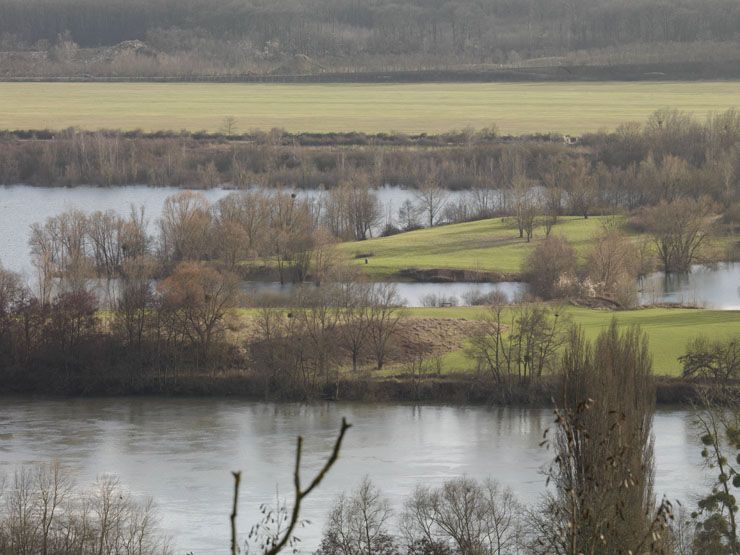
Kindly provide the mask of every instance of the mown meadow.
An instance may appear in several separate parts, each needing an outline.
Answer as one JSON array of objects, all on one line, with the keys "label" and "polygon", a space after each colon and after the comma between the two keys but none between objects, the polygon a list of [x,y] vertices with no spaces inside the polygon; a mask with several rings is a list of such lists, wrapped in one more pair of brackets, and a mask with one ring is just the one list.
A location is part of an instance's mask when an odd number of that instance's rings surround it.
[{"label": "mown meadow", "polygon": [[615,127],[626,121],[643,120],[654,111],[668,106],[693,113],[698,117],[738,106],[740,81],[713,82],[451,83],[393,84],[246,84],[192,83],[0,83],[0,129],[62,129],[70,127],[85,129],[118,129],[214,131],[221,130],[225,116],[235,117],[238,130],[281,128],[292,131],[335,132],[343,131],[376,132],[433,133],[466,127],[483,128],[495,125],[501,133],[515,134],[555,132],[577,134]]},{"label": "mown meadow", "polygon": [[[536,244],[545,237],[544,227],[536,228],[531,242],[519,237],[515,221],[511,218],[496,218],[484,220],[417,230],[396,235],[355,242],[341,243],[340,250],[350,256],[355,257],[367,275],[375,279],[384,279],[404,269],[453,269],[487,271],[517,276],[521,272],[523,262]],[[625,219],[620,216],[599,216],[586,219],[575,216],[560,217],[551,233],[565,237],[579,253],[583,253],[606,228],[624,228]]]},{"label": "mown meadow", "polygon": [[[684,354],[688,341],[700,334],[713,339],[727,338],[740,333],[740,312],[699,309],[667,308],[650,308],[613,312],[602,310],[568,306],[564,306],[561,312],[582,327],[587,338],[592,339],[609,326],[612,318],[616,318],[619,324],[624,326],[637,325],[648,335],[655,374],[663,376],[678,376],[682,372],[678,357]],[[448,308],[415,308],[410,310],[409,316],[420,318],[464,318],[470,320],[479,320],[485,317],[487,308],[478,307],[450,307]],[[472,369],[473,361],[466,357],[463,349],[443,356],[443,366],[446,371],[463,371]]]}]

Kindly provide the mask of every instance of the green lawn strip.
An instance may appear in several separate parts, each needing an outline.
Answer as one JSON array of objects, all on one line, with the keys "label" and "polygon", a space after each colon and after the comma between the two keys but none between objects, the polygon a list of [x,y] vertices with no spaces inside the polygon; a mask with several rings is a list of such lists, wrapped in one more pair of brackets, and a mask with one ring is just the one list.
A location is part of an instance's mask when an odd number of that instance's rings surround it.
[{"label": "green lawn strip", "polygon": [[[562,309],[578,324],[582,326],[587,337],[592,339],[608,326],[612,318],[616,318],[621,325],[639,325],[648,334],[650,347],[654,360],[654,372],[659,375],[679,375],[680,368],[677,358],[684,353],[688,340],[699,335],[703,335],[712,338],[721,338],[740,334],[740,311],[726,311],[672,308],[650,308],[616,312],[572,307]],[[450,307],[448,308],[416,308],[408,309],[408,317],[431,318],[462,318],[470,320],[478,320],[484,316],[487,309],[482,307]],[[442,358],[444,372],[455,372],[472,370],[474,366],[473,362],[465,356],[464,349],[445,354]],[[259,309],[240,309],[234,313],[241,317],[256,318],[259,314]],[[393,365],[377,375],[391,375],[396,374],[403,369],[403,365]]]},{"label": "green lawn strip", "polygon": [[[680,367],[677,358],[684,353],[688,340],[701,334],[711,338],[723,338],[740,333],[740,311],[726,311],[666,308],[653,308],[616,312],[570,307],[566,309],[574,322],[582,326],[587,337],[594,338],[608,325],[614,316],[621,325],[639,325],[648,335],[651,351],[653,356],[654,370],[657,375],[680,375]],[[449,308],[412,308],[408,314],[412,317],[443,318],[464,318],[474,320],[482,318],[486,309],[479,307],[453,307]],[[462,350],[445,355],[443,360],[446,372],[472,369],[472,362],[467,359]]]},{"label": "green lawn strip", "polygon": [[[544,227],[537,228],[531,243],[519,238],[513,218],[497,218],[485,220],[435,227],[364,241],[343,243],[339,247],[342,252],[353,258],[359,255],[370,255],[366,265],[363,258],[356,259],[370,278],[384,279],[401,270],[413,268],[422,269],[463,269],[500,272],[506,274],[519,274],[526,257],[545,236]],[[562,217],[551,233],[567,238],[582,257],[593,240],[602,233],[606,225],[615,222],[619,225],[624,224],[624,218],[616,216],[602,216],[585,219],[577,217]]]}]

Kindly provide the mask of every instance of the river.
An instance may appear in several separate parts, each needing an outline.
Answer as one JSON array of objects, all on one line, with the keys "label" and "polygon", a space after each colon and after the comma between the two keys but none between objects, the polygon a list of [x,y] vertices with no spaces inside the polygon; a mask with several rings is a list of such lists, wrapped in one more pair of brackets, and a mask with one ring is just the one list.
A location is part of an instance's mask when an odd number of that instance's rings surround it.
[{"label": "river", "polygon": [[[305,503],[304,516],[313,522],[298,533],[307,548],[315,548],[332,499],[341,491],[353,488],[365,474],[378,484],[397,512],[415,484],[438,485],[448,478],[464,475],[476,478],[491,477],[512,488],[520,501],[535,503],[545,484],[540,471],[551,457],[539,444],[553,417],[548,409],[352,404],[273,404],[235,400],[148,398],[45,400],[25,398],[0,398],[0,472],[17,466],[57,458],[76,475],[77,484],[87,484],[100,474],[113,473],[137,496],[151,496],[157,503],[165,531],[175,539],[176,553],[221,554],[228,551],[228,517],[232,492],[231,470],[243,470],[239,528],[244,534],[257,518],[259,504],[273,502],[278,485],[280,496],[290,498],[295,437],[301,433],[305,438],[304,481],[319,467],[330,449],[343,416],[352,424],[338,462],[319,489]],[[660,410],[655,417],[656,492],[692,505],[692,495],[704,482],[698,446],[688,411]]]}]

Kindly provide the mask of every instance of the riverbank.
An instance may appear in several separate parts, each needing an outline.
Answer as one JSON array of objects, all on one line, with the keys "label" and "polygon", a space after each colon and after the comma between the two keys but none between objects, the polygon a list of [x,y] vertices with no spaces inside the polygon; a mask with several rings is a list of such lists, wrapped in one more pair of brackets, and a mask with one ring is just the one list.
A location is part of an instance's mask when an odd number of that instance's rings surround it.
[{"label": "riverbank", "polygon": [[[330,381],[311,394],[300,391],[288,392],[273,392],[263,376],[241,371],[229,371],[216,374],[204,373],[190,373],[178,375],[141,377],[135,380],[107,377],[94,382],[77,383],[70,382],[60,391],[58,384],[51,387],[25,381],[19,377],[0,383],[0,396],[33,396],[70,399],[136,397],[239,399],[250,401],[288,403],[303,402],[396,403],[462,406],[502,406],[540,408],[552,408],[559,393],[559,380],[554,377],[546,377],[536,383],[526,385],[493,383],[488,377],[472,373],[418,376],[404,375],[375,377],[369,374]],[[702,394],[716,389],[740,395],[740,380],[721,383],[672,377],[660,376],[655,379],[657,405],[691,407],[700,401]]]},{"label": "riverbank", "polygon": [[722,62],[704,62],[607,64],[569,65],[561,63],[550,65],[475,68],[373,71],[334,71],[316,67],[322,71],[310,73],[250,73],[228,72],[223,74],[151,75],[108,75],[104,74],[36,75],[20,74],[0,76],[1,82],[124,83],[271,83],[275,84],[336,83],[384,84],[395,83],[499,83],[524,82],[667,81],[740,80],[740,61],[729,60]]}]

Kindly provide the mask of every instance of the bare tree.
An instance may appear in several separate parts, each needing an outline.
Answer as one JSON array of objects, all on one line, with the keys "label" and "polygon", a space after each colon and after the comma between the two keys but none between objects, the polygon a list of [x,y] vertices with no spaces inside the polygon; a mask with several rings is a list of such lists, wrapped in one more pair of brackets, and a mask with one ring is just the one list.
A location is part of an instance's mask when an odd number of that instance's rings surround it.
[{"label": "bare tree", "polygon": [[568,195],[568,202],[571,212],[582,216],[587,219],[598,199],[597,192],[598,194],[596,179],[591,171],[588,161],[583,158],[577,158],[568,168],[567,179],[568,177],[568,184],[566,188]]},{"label": "bare tree", "polygon": [[513,206],[520,239],[526,237],[527,242],[531,241],[536,221],[538,210],[538,204],[535,192],[530,181],[525,176],[516,176],[513,185],[511,192],[513,199]]},{"label": "bare tree", "polygon": [[645,228],[653,237],[657,252],[665,272],[687,272],[696,261],[701,247],[712,232],[714,219],[712,203],[707,199],[703,198],[698,200],[682,197],[670,202],[662,201],[655,206],[644,209],[641,214],[642,223]]},{"label": "bare tree", "polygon": [[30,241],[32,261],[37,270],[39,278],[39,294],[45,302],[49,301],[56,288],[56,292],[71,292],[85,290],[91,273],[88,243],[89,239],[87,218],[83,212],[73,210],[48,218],[44,225],[33,224]]},{"label": "bare tree", "polygon": [[329,515],[328,521],[317,555],[392,555],[396,552],[393,539],[387,528],[391,513],[389,503],[369,478],[365,477],[356,489],[348,495],[343,493],[337,498]]},{"label": "bare tree", "polygon": [[441,213],[447,201],[449,194],[446,189],[440,186],[439,172],[435,171],[424,179],[418,186],[414,193],[420,212],[425,214],[426,221],[428,226],[432,227],[437,223],[438,217]]},{"label": "bare tree", "polygon": [[210,249],[211,231],[212,223],[210,205],[202,194],[187,191],[167,198],[164,205],[159,223],[160,231],[160,250],[162,258],[169,262],[176,262],[186,260],[201,260],[207,257]]},{"label": "bare tree", "polygon": [[340,347],[350,355],[353,371],[357,371],[361,355],[367,350],[367,339],[372,321],[370,317],[371,309],[370,309],[372,285],[367,283],[354,281],[339,284],[340,296],[338,312],[339,321],[338,334],[338,340]]},{"label": "bare tree", "polygon": [[372,230],[377,226],[380,221],[382,213],[379,201],[375,193],[370,190],[368,178],[365,176],[356,176],[350,184],[349,204],[348,208],[349,222],[351,227],[354,231],[354,238],[357,240],[363,240],[372,235]]},{"label": "bare tree", "polygon": [[448,480],[440,489],[418,486],[410,498],[406,501],[401,521],[401,530],[410,553],[484,553],[498,555],[507,555],[517,552],[520,543],[519,514],[521,509],[512,492],[490,479],[480,483],[465,477]]},{"label": "bare tree", "polygon": [[562,213],[563,205],[563,192],[561,188],[556,186],[552,186],[545,189],[545,205],[544,209],[545,213],[544,221],[546,237],[550,235],[553,227],[557,224],[558,220]]},{"label": "bare tree", "polygon": [[608,230],[598,238],[587,254],[587,264],[588,282],[594,295],[608,297],[618,302],[621,306],[628,307],[632,306],[637,302],[636,279],[641,269],[640,264],[641,257],[637,246],[627,237],[615,230]]},{"label": "bare tree", "polygon": [[401,304],[401,300],[394,286],[386,284],[374,284],[370,296],[370,309],[368,315],[368,340],[376,362],[376,367],[379,371],[383,367],[391,340],[399,325],[404,314]]},{"label": "bare tree", "polygon": [[223,333],[223,321],[227,311],[237,305],[240,295],[239,283],[237,277],[227,272],[220,272],[201,263],[186,262],[178,265],[174,272],[159,284],[158,289],[162,299],[162,307],[172,318],[173,323],[198,347],[201,358],[205,363],[209,363],[212,343]]},{"label": "bare tree", "polygon": [[229,137],[233,137],[238,131],[238,121],[236,117],[232,116],[227,116],[223,118],[221,129],[220,132]]},{"label": "bare tree", "polygon": [[556,235],[552,235],[539,242],[526,259],[523,268],[531,287],[532,293],[546,300],[569,295],[573,290],[577,281],[576,271],[577,267],[577,258],[575,250],[565,238]]}]

